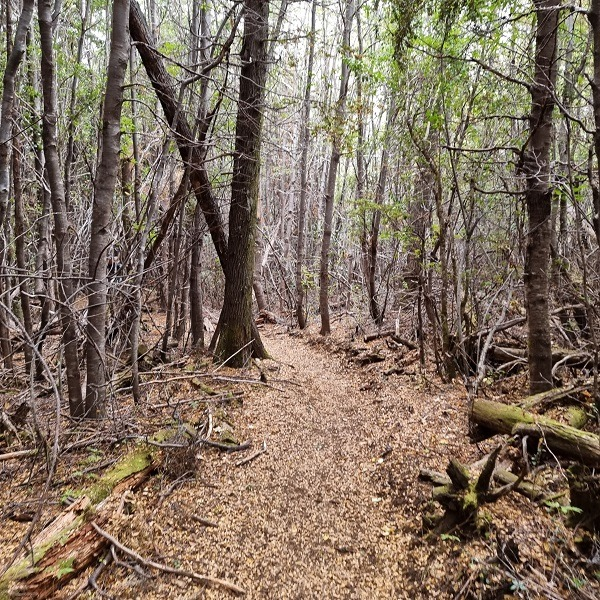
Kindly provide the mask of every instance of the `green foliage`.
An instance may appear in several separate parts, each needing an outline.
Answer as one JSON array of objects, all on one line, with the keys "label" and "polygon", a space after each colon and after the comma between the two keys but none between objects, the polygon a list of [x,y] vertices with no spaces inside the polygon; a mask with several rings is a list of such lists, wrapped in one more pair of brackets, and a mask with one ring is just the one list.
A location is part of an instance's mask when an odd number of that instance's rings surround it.
[{"label": "green foliage", "polygon": [[544,501],[544,505],[548,508],[555,511],[559,512],[564,515],[575,514],[580,514],[584,511],[578,507],[570,505],[564,505],[556,501],[546,500],[548,501]]}]

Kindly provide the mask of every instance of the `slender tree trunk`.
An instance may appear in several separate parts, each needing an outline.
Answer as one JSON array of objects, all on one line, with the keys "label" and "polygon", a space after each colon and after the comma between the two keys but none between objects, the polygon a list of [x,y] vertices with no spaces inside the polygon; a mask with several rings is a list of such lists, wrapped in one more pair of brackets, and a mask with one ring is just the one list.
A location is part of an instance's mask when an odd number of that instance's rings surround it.
[{"label": "slender tree trunk", "polygon": [[[255,237],[255,257],[253,287],[258,311],[262,311],[267,309],[267,302],[263,282],[263,268],[262,259],[264,242],[263,238],[262,223],[262,202],[259,194],[257,209],[257,223]],[[270,35],[270,41],[267,53],[267,75],[274,58],[274,51],[278,41],[289,0],[281,0],[276,23]]]},{"label": "slender tree trunk", "polygon": [[313,75],[315,48],[316,18],[317,0],[312,0],[311,17],[311,28],[309,36],[309,51],[303,103],[303,119],[301,135],[300,184],[300,194],[297,219],[298,225],[295,272],[295,282],[296,304],[295,310],[299,328],[304,329],[307,323],[306,312],[304,305],[305,289],[303,283],[302,271],[305,262],[307,198],[308,188],[308,155],[310,136],[311,94]]},{"label": "slender tree trunk", "polygon": [[389,166],[389,147],[391,131],[396,112],[395,96],[392,92],[388,109],[387,121],[382,150],[380,170],[374,197],[376,207],[373,211],[368,235],[363,244],[363,248],[368,297],[369,301],[369,312],[375,324],[379,326],[383,323],[385,307],[385,301],[382,309],[379,304],[377,296],[376,276],[377,270],[377,262],[379,247],[379,237],[381,218],[381,206],[383,205],[386,191]]},{"label": "slender tree trunk", "polygon": [[82,395],[77,347],[77,330],[72,308],[74,296],[70,242],[71,238],[66,213],[63,182],[60,169],[57,141],[57,94],[55,76],[55,67],[53,51],[52,8],[51,0],[38,0],[38,15],[41,51],[41,74],[43,99],[42,136],[48,182],[50,189],[52,206],[54,214],[54,235],[56,250],[57,271],[64,353],[67,377],[70,410],[71,416],[78,418],[86,415]]},{"label": "slender tree trunk", "polygon": [[229,213],[229,240],[227,260],[224,266],[225,284],[224,304],[219,321],[220,333],[215,355],[222,360],[227,360],[230,366],[244,366],[251,357],[253,337],[252,322],[252,290],[254,266],[254,248],[260,169],[260,149],[267,66],[267,50],[269,2],[264,0],[244,0],[246,8],[241,56],[241,69],[239,83],[239,95],[236,128],[233,175],[231,190],[231,205]]},{"label": "slender tree trunk", "polygon": [[[12,35],[9,6],[7,4],[7,26],[6,30],[7,40],[7,62],[3,77],[2,100],[0,116],[0,275],[0,297],[4,303],[10,302],[7,292],[10,284],[5,268],[7,241],[4,236],[6,230],[6,221],[9,215],[8,207],[10,188],[10,175],[12,138],[14,118],[16,76],[26,50],[26,43],[35,5],[33,0],[25,0],[23,6],[17,27],[14,40],[10,39]],[[10,339],[7,313],[0,305],[0,345],[4,362],[6,368],[12,369],[12,350]]]},{"label": "slender tree trunk", "polygon": [[203,294],[201,276],[201,259],[203,242],[202,221],[202,213],[199,204],[197,204],[194,212],[192,246],[190,273],[190,323],[193,348],[203,348],[205,344],[204,333],[203,302]]},{"label": "slender tree trunk", "polygon": [[592,101],[595,127],[594,138],[594,150],[596,165],[595,181],[592,179],[592,187],[594,208],[593,221],[594,229],[599,246],[600,244],[600,0],[592,0],[590,10],[587,15],[592,29],[593,47],[593,69],[592,92]]},{"label": "slender tree trunk", "polygon": [[27,36],[31,22],[35,4],[35,0],[24,0],[21,15],[18,23],[14,41],[10,50],[3,78],[2,99],[0,118],[0,226],[3,227],[8,211],[8,206],[10,187],[10,151],[14,120],[13,116],[15,103],[15,85],[16,75],[26,50],[27,42]]},{"label": "slender tree trunk", "polygon": [[[321,249],[319,281],[320,285],[319,302],[321,321],[320,335],[328,335],[331,331],[329,305],[329,259],[332,231],[335,191],[338,168],[341,156],[341,144],[342,130],[346,113],[346,101],[350,70],[347,61],[343,58],[341,67],[340,88],[335,113],[332,136],[332,145],[325,190],[325,208],[323,234]],[[343,22],[342,50],[346,53],[350,46],[350,38],[352,21],[354,13],[354,0],[346,0]]]},{"label": "slender tree trunk", "polygon": [[112,207],[119,166],[120,140],[120,126],[123,97],[123,85],[129,57],[129,35],[128,26],[129,0],[114,0],[113,5],[111,39],[106,88],[103,107],[102,152],[99,166],[97,172],[92,214],[89,260],[89,280],[87,342],[87,385],[85,405],[86,417],[96,418],[104,412],[106,397],[106,372],[105,357],[107,301],[107,257],[111,242],[110,226],[112,219]]},{"label": "slender tree trunk", "polygon": [[70,90],[68,132],[68,137],[64,168],[65,203],[68,211],[70,210],[71,182],[71,173],[74,156],[74,139],[76,120],[77,86],[78,88],[80,67],[82,60],[83,50],[86,31],[90,20],[93,0],[80,0],[79,7],[79,11],[81,15],[81,22],[80,31],[77,43],[77,50]]},{"label": "slender tree trunk", "polygon": [[25,218],[21,173],[21,137],[16,135],[13,142],[13,154],[12,158],[13,172],[13,185],[15,205],[14,209],[15,217],[15,250],[17,265],[19,273],[20,302],[23,316],[23,326],[28,338],[24,344],[24,354],[27,374],[30,374],[32,368],[33,352],[29,340],[33,340],[33,325],[30,301],[30,287],[28,279],[29,270],[26,258],[26,240],[27,230]]},{"label": "slender tree trunk", "polygon": [[529,144],[525,151],[523,168],[526,178],[526,200],[528,219],[527,247],[524,279],[528,322],[528,341],[530,388],[531,395],[552,388],[552,361],[549,310],[548,283],[551,233],[550,228],[551,205],[550,168],[550,153],[552,141],[552,114],[555,102],[554,97],[557,59],[556,54],[560,0],[535,0],[537,21],[534,80],[530,89],[532,101]]}]

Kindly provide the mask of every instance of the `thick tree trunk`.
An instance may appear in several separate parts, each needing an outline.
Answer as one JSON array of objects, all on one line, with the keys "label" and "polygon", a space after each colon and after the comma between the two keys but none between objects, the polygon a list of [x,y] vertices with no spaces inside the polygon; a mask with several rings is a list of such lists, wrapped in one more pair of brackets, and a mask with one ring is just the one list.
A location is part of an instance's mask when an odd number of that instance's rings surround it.
[{"label": "thick tree trunk", "polygon": [[[350,71],[348,63],[343,57],[342,61],[339,94],[336,107],[332,135],[332,146],[328,169],[324,198],[325,209],[322,241],[321,248],[319,282],[320,286],[319,303],[321,322],[320,335],[329,335],[331,331],[329,305],[329,259],[332,231],[334,202],[338,168],[341,156],[341,138],[346,112],[346,101]],[[342,47],[344,51],[348,51],[350,47],[350,38],[352,21],[354,14],[354,0],[346,0],[343,21],[343,32]]]},{"label": "thick tree trunk", "polygon": [[316,14],[317,1],[313,0],[311,11],[311,28],[309,40],[309,51],[306,81],[303,103],[303,120],[301,136],[300,181],[300,194],[298,210],[298,228],[296,252],[295,280],[296,305],[295,310],[299,328],[304,329],[307,323],[306,312],[304,305],[305,291],[303,283],[302,270],[305,260],[306,218],[306,208],[308,188],[308,155],[310,135],[311,93],[313,73],[315,48]]},{"label": "thick tree trunk", "polygon": [[128,26],[129,0],[114,0],[113,7],[110,52],[103,109],[102,151],[100,163],[97,172],[92,214],[89,260],[89,281],[87,340],[87,385],[85,405],[86,417],[96,418],[103,413],[106,397],[105,357],[106,335],[107,289],[107,257],[111,242],[110,226],[112,219],[112,206],[119,166],[121,114],[123,99],[123,85],[129,58],[129,33]]},{"label": "thick tree trunk", "polygon": [[552,361],[549,310],[548,285],[551,232],[550,226],[551,220],[550,153],[552,141],[552,114],[555,102],[554,97],[557,61],[556,54],[560,0],[535,0],[537,19],[535,65],[534,79],[530,89],[532,101],[529,144],[525,151],[523,167],[526,178],[526,201],[528,217],[527,245],[524,278],[528,324],[528,345],[530,388],[532,394],[550,389],[552,385]]},{"label": "thick tree trunk", "polygon": [[[222,217],[217,201],[212,192],[209,176],[204,163],[203,150],[199,145],[194,143],[194,136],[182,112],[182,108],[175,95],[175,84],[165,68],[161,58],[155,49],[153,37],[150,33],[142,12],[136,0],[130,0],[130,32],[148,75],[157,95],[167,119],[171,126],[183,163],[190,166],[190,184],[204,215],[210,235],[224,272],[227,272],[227,252],[228,244]],[[250,318],[250,325],[253,340],[252,351],[255,357],[264,357],[266,353],[255,324]]]},{"label": "thick tree trunk", "polygon": [[47,175],[54,215],[54,233],[56,252],[57,269],[63,343],[71,416],[79,418],[85,416],[85,408],[82,396],[77,346],[77,330],[72,308],[74,296],[70,242],[71,238],[66,213],[63,181],[61,176],[57,142],[57,98],[53,49],[52,12],[52,0],[38,0],[38,15],[41,51],[41,73],[43,100],[42,135]]},{"label": "thick tree trunk", "polygon": [[229,240],[233,241],[228,245],[227,260],[224,266],[225,280],[225,291],[224,302],[219,322],[220,334],[216,349],[217,358],[228,361],[229,366],[246,365],[252,354],[252,289],[254,266],[254,242],[259,184],[262,117],[267,69],[266,55],[268,32],[268,0],[246,0],[244,4],[246,8],[241,56],[242,63],[239,82],[239,96],[236,129],[231,201],[229,216]]}]

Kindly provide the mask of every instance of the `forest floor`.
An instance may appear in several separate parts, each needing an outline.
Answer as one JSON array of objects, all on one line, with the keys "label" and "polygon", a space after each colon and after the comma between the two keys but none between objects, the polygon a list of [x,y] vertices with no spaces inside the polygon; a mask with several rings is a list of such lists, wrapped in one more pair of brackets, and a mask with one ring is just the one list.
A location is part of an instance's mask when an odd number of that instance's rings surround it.
[{"label": "forest floor", "polygon": [[[145,557],[170,566],[223,579],[243,588],[250,599],[524,598],[600,598],[597,577],[578,557],[573,532],[565,526],[563,515],[513,493],[486,507],[490,527],[484,535],[427,537],[421,518],[431,499],[431,486],[417,481],[421,467],[444,471],[451,456],[470,464],[495,447],[492,441],[474,446],[468,439],[468,400],[463,384],[443,384],[431,374],[423,373],[409,352],[393,357],[387,351],[387,363],[357,366],[363,340],[358,341],[350,354],[344,332],[324,342],[314,334],[290,335],[285,327],[269,325],[261,329],[272,358],[261,365],[267,383],[259,383],[256,370],[242,374],[220,369],[221,383],[244,391],[243,401],[215,405],[212,410],[215,434],[253,443],[245,455],[204,448],[194,458],[195,473],[190,477],[175,468],[151,479],[129,499],[130,511],[114,519],[109,530],[120,542]],[[138,572],[113,564],[97,579],[101,590],[111,598],[181,599],[234,597],[221,586],[206,586],[151,569],[148,578]],[[170,406],[145,427],[176,421],[196,422],[204,416],[207,405],[190,401],[195,387],[175,382],[162,384],[153,400]],[[17,544],[26,526],[3,519],[0,535],[6,543],[0,554],[3,562]],[[15,484],[5,486],[0,498],[4,506],[24,501]],[[63,598],[80,589],[85,577],[78,579],[63,592]],[[385,366],[403,364],[402,373],[385,375]],[[15,475],[15,467],[2,463],[3,480]],[[369,344],[369,351],[386,352],[384,340]],[[236,464],[262,447],[266,451],[242,465]],[[80,598],[101,597],[91,590],[79,594]],[[211,521],[215,526],[202,526],[194,516]],[[56,476],[68,479],[69,465]]]}]

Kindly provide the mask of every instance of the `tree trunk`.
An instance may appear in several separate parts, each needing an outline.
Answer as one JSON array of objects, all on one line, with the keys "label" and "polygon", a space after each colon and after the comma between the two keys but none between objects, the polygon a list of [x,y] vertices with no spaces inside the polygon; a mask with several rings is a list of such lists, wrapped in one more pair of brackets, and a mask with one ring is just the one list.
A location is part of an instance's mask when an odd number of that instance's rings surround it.
[{"label": "tree trunk", "polygon": [[224,266],[225,280],[224,304],[219,321],[220,333],[215,355],[222,360],[227,360],[230,366],[244,366],[251,357],[253,337],[252,324],[252,289],[254,266],[254,242],[260,171],[260,148],[264,97],[267,71],[266,53],[267,47],[269,2],[264,0],[246,0],[244,4],[246,8],[241,56],[238,110],[237,116],[231,200],[229,215],[229,240],[233,241],[228,245],[227,260]]},{"label": "tree trunk", "polygon": [[[320,286],[319,301],[321,320],[320,335],[329,335],[331,331],[329,307],[329,257],[332,233],[333,213],[337,175],[341,154],[341,141],[346,111],[346,101],[350,71],[348,63],[343,56],[342,61],[339,94],[335,112],[332,135],[332,146],[328,169],[324,198],[325,206],[323,233],[321,248],[319,282]],[[345,53],[350,49],[350,38],[352,21],[354,14],[354,0],[346,0],[345,11],[343,19],[343,31],[342,48]]]},{"label": "tree trunk", "polygon": [[121,113],[123,101],[123,85],[129,58],[129,35],[128,26],[129,0],[114,0],[113,7],[110,52],[103,109],[102,151],[100,163],[97,172],[92,214],[89,260],[89,280],[87,343],[87,385],[85,405],[86,417],[95,418],[103,414],[106,398],[105,356],[106,336],[107,288],[107,256],[111,243],[110,227],[112,219],[112,206],[119,166]]},{"label": "tree trunk", "polygon": [[[9,296],[5,293],[10,286],[5,269],[5,264],[7,245],[3,234],[5,230],[5,222],[9,214],[8,207],[10,188],[10,174],[12,137],[13,131],[15,99],[15,85],[16,75],[26,50],[27,35],[30,27],[34,8],[34,0],[25,0],[23,6],[15,34],[14,43],[11,39],[10,18],[7,5],[7,50],[8,56],[3,78],[2,101],[0,117],[0,269],[2,277],[0,281],[0,297],[2,301],[10,303]],[[0,345],[5,367],[12,370],[12,350],[10,340],[7,312],[0,305]]]},{"label": "tree trunk", "polygon": [[57,96],[53,50],[52,13],[52,0],[38,0],[38,15],[41,51],[41,78],[44,109],[42,119],[42,135],[47,175],[54,215],[54,236],[55,240],[59,296],[64,353],[67,376],[70,412],[72,417],[80,418],[85,416],[85,408],[82,395],[77,347],[77,330],[72,308],[75,297],[72,278],[71,239],[66,213],[63,182],[60,169],[57,141]]},{"label": "tree trunk", "polygon": [[17,72],[26,50],[27,35],[30,27],[35,4],[34,0],[24,0],[23,7],[12,46],[3,76],[2,103],[0,117],[0,226],[3,226],[7,215],[10,187],[10,151],[14,120],[13,116],[15,101],[15,81]]},{"label": "tree trunk", "polygon": [[191,260],[190,273],[190,324],[192,340],[192,346],[195,348],[203,348],[205,344],[204,333],[203,304],[203,299],[201,275],[201,260],[203,241],[203,234],[201,222],[202,215],[200,205],[197,203],[194,213],[193,226]]},{"label": "tree trunk", "polygon": [[305,261],[306,215],[306,203],[308,188],[308,154],[310,135],[311,93],[313,73],[315,48],[316,14],[317,0],[312,0],[311,17],[311,28],[309,40],[309,51],[306,81],[303,104],[303,120],[301,136],[300,181],[300,194],[298,210],[298,228],[296,252],[295,279],[296,303],[296,317],[300,328],[304,329],[307,324],[306,311],[304,305],[305,290],[302,279],[302,270]]},{"label": "tree trunk", "polygon": [[[169,122],[183,162],[190,167],[190,183],[197,200],[201,207],[216,251],[224,272],[226,272],[228,256],[227,252],[228,244],[222,217],[217,201],[213,194],[207,170],[204,163],[203,150],[199,145],[194,143],[194,136],[183,114],[182,108],[175,96],[175,84],[165,68],[161,58],[154,47],[154,41],[137,1],[131,0],[130,7],[130,33],[142,60],[148,76],[155,90],[168,122]],[[266,353],[256,326],[251,320],[250,326],[253,338],[252,351],[256,357],[265,357]]]},{"label": "tree trunk", "polygon": [[524,280],[528,321],[528,345],[530,388],[532,394],[552,388],[552,361],[549,310],[548,285],[551,232],[550,227],[551,218],[550,155],[552,140],[552,114],[555,102],[554,93],[556,78],[556,54],[560,0],[535,0],[537,23],[534,79],[530,89],[532,101],[529,143],[524,155],[523,169],[526,177],[526,200],[528,219],[527,243]]},{"label": "tree trunk", "polygon": [[33,350],[31,344],[33,340],[33,325],[30,298],[30,287],[27,275],[29,271],[26,256],[26,239],[27,231],[23,198],[20,155],[21,151],[21,141],[20,136],[15,136],[13,143],[14,150],[12,156],[15,223],[15,251],[19,277],[20,302],[23,315],[23,325],[26,335],[24,346],[24,355],[27,375],[31,373],[33,361]]}]

